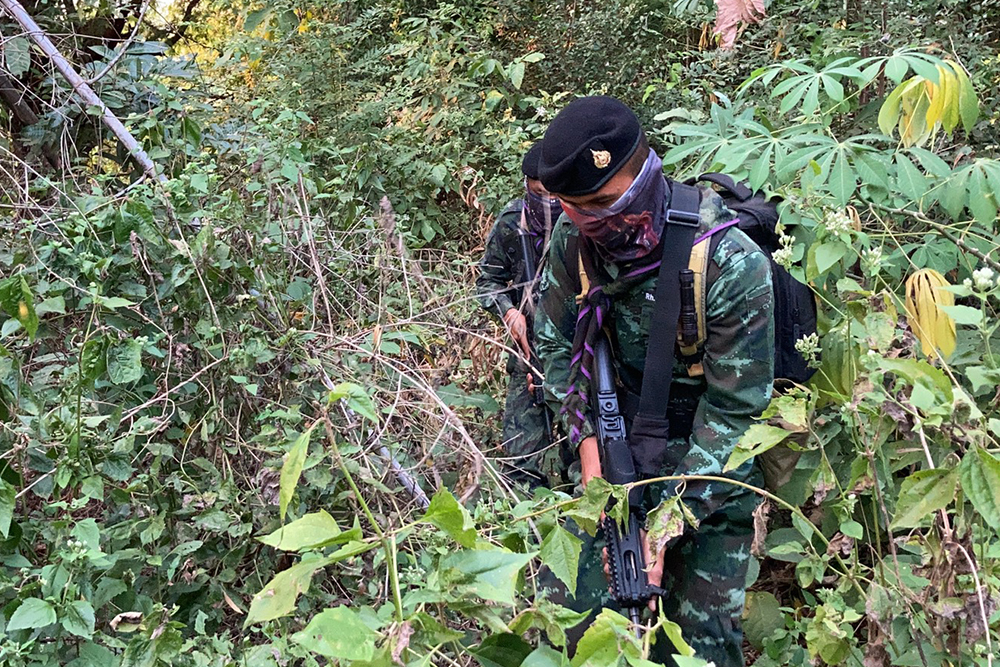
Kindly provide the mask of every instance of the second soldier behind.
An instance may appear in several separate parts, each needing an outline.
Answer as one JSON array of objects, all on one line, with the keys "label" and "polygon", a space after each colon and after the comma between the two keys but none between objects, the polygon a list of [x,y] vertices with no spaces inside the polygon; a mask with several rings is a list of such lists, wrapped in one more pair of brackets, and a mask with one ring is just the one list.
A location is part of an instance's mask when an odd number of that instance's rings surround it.
[{"label": "second soldier behind", "polygon": [[[499,215],[487,239],[485,253],[480,263],[480,274],[476,282],[477,296],[482,307],[502,321],[512,339],[511,347],[519,350],[524,357],[510,355],[507,364],[509,383],[504,409],[502,437],[505,454],[504,472],[515,482],[531,488],[557,483],[562,467],[559,447],[551,444],[546,406],[537,404],[527,384],[527,367],[522,359],[530,357],[533,342],[532,321],[538,294],[538,277],[544,264],[546,247],[554,222],[562,212],[560,202],[549,194],[538,179],[538,165],[542,142],[537,142],[525,155],[522,162],[525,189],[524,198],[512,201]],[[527,259],[535,270],[529,285],[525,275],[525,248],[530,255]]]}]

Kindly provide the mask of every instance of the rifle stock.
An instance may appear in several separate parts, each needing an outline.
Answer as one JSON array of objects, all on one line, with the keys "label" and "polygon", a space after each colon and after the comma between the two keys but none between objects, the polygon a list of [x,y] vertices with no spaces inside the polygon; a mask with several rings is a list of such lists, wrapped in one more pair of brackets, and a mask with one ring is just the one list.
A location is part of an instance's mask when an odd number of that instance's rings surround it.
[{"label": "rifle stock", "polygon": [[[638,625],[642,609],[653,595],[661,595],[662,589],[649,583],[645,570],[646,566],[640,531],[641,489],[635,488],[629,492],[629,515],[627,524],[623,527],[608,515],[601,524],[606,538],[612,596],[621,607],[627,610],[632,621]],[[638,481],[638,477],[626,434],[625,423],[620,411],[614,376],[610,344],[603,331],[595,342],[593,360],[593,382],[592,393],[597,421],[598,446],[603,477],[611,484],[620,485]]]}]

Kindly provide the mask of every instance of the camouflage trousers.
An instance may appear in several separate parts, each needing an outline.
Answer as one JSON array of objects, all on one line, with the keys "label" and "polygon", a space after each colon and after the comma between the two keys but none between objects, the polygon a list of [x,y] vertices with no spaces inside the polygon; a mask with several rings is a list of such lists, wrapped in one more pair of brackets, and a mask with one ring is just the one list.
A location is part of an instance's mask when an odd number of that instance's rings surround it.
[{"label": "camouflage trousers", "polygon": [[558,484],[564,467],[560,447],[551,443],[550,434],[546,432],[546,407],[536,405],[533,397],[527,386],[525,371],[518,368],[516,364],[508,364],[510,379],[505,403],[502,430],[504,454],[503,471],[514,483],[524,485],[530,490],[540,486],[553,486]]},{"label": "camouflage trousers", "polygon": [[[758,503],[755,494],[747,492],[731,495],[720,509],[703,521],[697,531],[690,528],[667,548],[662,586],[667,592],[662,601],[666,617],[680,626],[684,639],[695,651],[698,657],[714,662],[717,667],[743,667],[741,618],[745,600],[746,580],[753,534],[752,513]],[[561,583],[545,569],[539,574],[541,587],[549,589],[549,598],[579,612],[591,611],[591,618],[568,632],[571,651],[602,606],[621,611],[610,597],[601,557],[605,543],[600,531],[592,538],[568,520],[565,527],[584,541],[579,567],[576,597],[570,597]],[[672,656],[676,651],[667,637],[660,632],[651,652],[651,659],[659,664],[675,666]]]}]

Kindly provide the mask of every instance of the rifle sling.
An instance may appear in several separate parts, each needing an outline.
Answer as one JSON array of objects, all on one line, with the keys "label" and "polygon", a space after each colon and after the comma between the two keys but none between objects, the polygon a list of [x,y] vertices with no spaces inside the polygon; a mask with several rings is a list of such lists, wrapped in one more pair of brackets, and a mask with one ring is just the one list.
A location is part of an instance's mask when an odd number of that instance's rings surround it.
[{"label": "rifle sling", "polygon": [[662,242],[663,251],[654,295],[655,305],[651,320],[638,413],[657,418],[666,418],[673,373],[677,330],[680,313],[680,271],[687,268],[695,234],[700,224],[699,212],[701,195],[698,188],[671,181],[671,193]]}]

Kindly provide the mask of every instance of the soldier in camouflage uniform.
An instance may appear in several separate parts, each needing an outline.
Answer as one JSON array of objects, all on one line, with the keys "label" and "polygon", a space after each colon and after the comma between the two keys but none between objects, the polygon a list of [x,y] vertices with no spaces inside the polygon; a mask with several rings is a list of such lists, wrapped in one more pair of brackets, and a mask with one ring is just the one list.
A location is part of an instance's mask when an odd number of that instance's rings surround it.
[{"label": "soldier in camouflage uniform", "polygon": [[[588,404],[573,397],[581,354],[578,331],[584,313],[577,301],[580,281],[576,257],[567,257],[568,242],[587,255],[606,294],[613,294],[603,325],[610,332],[628,432],[642,378],[658,271],[630,280],[629,276],[656,254],[671,186],[663,177],[661,160],[649,149],[634,113],[615,99],[598,97],[575,100],[555,118],[544,138],[539,174],[547,189],[561,198],[565,212],[554,227],[536,320],[536,339],[545,377],[546,395],[562,422],[581,464],[583,484],[602,473]],[[659,476],[690,474],[722,476],[723,467],[740,437],[768,404],[773,382],[773,300],[768,257],[738,229],[731,228],[703,242],[716,244],[708,265],[705,308],[706,338],[696,364],[678,354],[672,373],[670,404],[664,408],[671,422],[667,462]],[[717,667],[743,665],[740,619],[744,603],[756,495],[733,485],[690,481],[685,484],[667,483],[647,490],[647,507],[678,493],[700,524],[668,543],[649,572],[653,584],[660,575],[667,594],[662,601],[667,617],[680,625],[685,639],[701,658],[713,661]],[[585,543],[575,600],[556,590],[555,598],[580,611],[610,604],[600,559],[602,540],[580,535]],[[734,218],[713,190],[701,190],[699,235]],[[760,486],[760,472],[751,460],[725,476]],[[656,646],[659,660],[672,665],[670,643],[662,637]]]},{"label": "soldier in camouflage uniform", "polygon": [[[525,198],[512,201],[498,217],[487,239],[485,254],[480,263],[480,274],[476,283],[478,298],[482,307],[502,321],[513,339],[513,346],[527,356],[532,342],[531,322],[537,301],[539,280],[533,280],[529,290],[524,289],[524,256],[521,235],[526,235],[536,276],[540,276],[545,257],[545,246],[551,234],[552,224],[561,213],[561,204],[546,191],[537,177],[537,167],[541,146],[539,141],[527,153],[522,162],[522,171],[525,177]],[[507,363],[509,382],[504,409],[502,437],[506,457],[504,469],[511,479],[530,488],[558,483],[562,466],[559,446],[551,444],[547,427],[546,406],[537,404],[527,385],[527,367],[521,358],[510,354]]]}]

